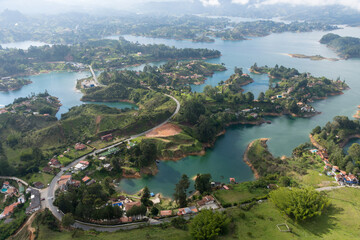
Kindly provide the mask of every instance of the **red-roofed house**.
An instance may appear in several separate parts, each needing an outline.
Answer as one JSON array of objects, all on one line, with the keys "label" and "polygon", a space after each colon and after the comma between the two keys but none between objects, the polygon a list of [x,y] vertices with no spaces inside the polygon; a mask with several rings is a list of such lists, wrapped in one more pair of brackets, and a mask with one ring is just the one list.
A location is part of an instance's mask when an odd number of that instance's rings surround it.
[{"label": "red-roofed house", "polygon": [[346,171],[340,170],[340,174],[344,176],[346,175]]},{"label": "red-roofed house", "polygon": [[212,196],[208,195],[206,196],[205,196],[201,199],[203,200],[201,200],[196,203],[200,206],[206,205],[209,204],[214,203],[214,198]]},{"label": "red-roofed house", "polygon": [[109,141],[113,139],[113,138],[112,134],[108,134],[103,136],[102,135],[101,140],[105,141]]},{"label": "red-roofed house", "polygon": [[160,212],[160,216],[172,216],[172,210],[163,210],[161,211]]},{"label": "red-roofed house", "polygon": [[78,163],[88,166],[89,164],[89,162],[87,161],[81,161]]},{"label": "red-roofed house", "polygon": [[51,167],[57,168],[61,167],[61,164],[57,159],[53,158],[49,161],[48,165]]},{"label": "red-roofed house", "polygon": [[83,179],[82,177],[82,180],[84,183],[88,183],[86,182],[90,181],[91,178],[87,176],[86,175]]},{"label": "red-roofed house", "polygon": [[2,219],[12,214],[14,210],[15,207],[19,204],[21,203],[18,202],[16,202],[12,204],[6,207],[5,207],[4,211],[0,214],[0,219]]},{"label": "red-roofed house", "polygon": [[340,171],[340,170],[338,166],[333,166],[332,171],[335,173]]},{"label": "red-roofed house", "polygon": [[84,144],[80,143],[76,143],[75,146],[75,150],[80,151],[85,149],[88,147]]}]

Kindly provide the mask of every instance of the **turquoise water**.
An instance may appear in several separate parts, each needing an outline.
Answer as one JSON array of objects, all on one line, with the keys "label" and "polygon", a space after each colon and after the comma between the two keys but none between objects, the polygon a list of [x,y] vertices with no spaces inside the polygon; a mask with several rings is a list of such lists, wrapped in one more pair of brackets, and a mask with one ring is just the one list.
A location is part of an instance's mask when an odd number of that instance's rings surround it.
[{"label": "turquoise water", "polygon": [[[54,72],[37,75],[28,77],[33,83],[22,87],[20,90],[8,92],[0,92],[0,105],[6,105],[12,103],[15,98],[23,97],[28,96],[32,93],[38,93],[43,92],[46,90],[52,95],[58,97],[62,105],[59,110],[56,116],[60,118],[62,114],[67,112],[71,107],[80,105],[85,103],[81,101],[82,93],[75,88],[76,84],[76,80],[91,76],[90,72],[62,72]],[[106,105],[110,107],[115,107],[120,109],[125,108],[136,108],[136,105],[129,103],[120,102],[108,103],[88,102],[91,103],[98,104],[102,104]]]},{"label": "turquoise water", "polygon": [[352,139],[345,145],[343,149],[345,150],[343,151],[347,153],[349,148],[351,147],[351,145],[355,143],[360,144],[360,139],[355,138],[353,139]]},{"label": "turquoise water", "polygon": [[[208,84],[215,86],[222,80],[226,80],[233,72],[235,66],[242,67],[246,73],[255,62],[260,66],[264,65],[273,66],[277,64],[296,68],[302,72],[309,72],[316,76],[325,76],[332,79],[340,77],[346,81],[352,89],[345,91],[344,95],[337,96],[316,102],[313,105],[321,114],[309,119],[295,119],[285,116],[270,119],[273,123],[259,126],[234,126],[227,129],[227,133],[219,138],[212,149],[208,149],[205,156],[191,156],[178,161],[163,161],[159,163],[159,173],[155,176],[150,176],[139,179],[124,179],[119,183],[119,188],[132,194],[146,185],[154,192],[160,192],[167,196],[171,196],[174,190],[175,184],[179,180],[181,175],[185,173],[191,178],[198,173],[210,173],[215,181],[228,182],[229,177],[235,177],[237,181],[246,181],[254,179],[251,169],[243,162],[243,154],[246,147],[252,140],[263,137],[270,138],[268,145],[271,152],[276,156],[291,155],[292,149],[302,143],[309,141],[308,135],[311,130],[318,125],[323,126],[335,116],[344,115],[351,118],[360,103],[360,97],[358,93],[360,89],[360,59],[341,60],[336,62],[326,61],[312,61],[308,59],[291,58],[285,54],[290,53],[299,53],[309,55],[315,55],[319,54],[325,57],[338,57],[333,51],[319,43],[319,39],[327,32],[317,32],[307,33],[291,33],[273,34],[269,36],[245,41],[223,41],[218,39],[213,43],[195,43],[188,41],[181,41],[128,36],[124,37],[129,40],[144,43],[161,43],[178,47],[208,48],[220,50],[223,54],[220,58],[207,60],[214,63],[225,63],[228,71],[217,73],[208,79],[204,85],[192,86],[193,91],[201,91]],[[252,91],[257,96],[261,91],[265,92],[268,87],[268,77],[264,75],[251,75],[256,81],[243,88],[247,91]],[[332,31],[343,36],[349,36],[360,37],[360,28],[348,28]]]},{"label": "turquoise water", "polygon": [[1,192],[5,193],[6,191],[7,193],[7,189],[3,188],[2,190],[1,188]]}]

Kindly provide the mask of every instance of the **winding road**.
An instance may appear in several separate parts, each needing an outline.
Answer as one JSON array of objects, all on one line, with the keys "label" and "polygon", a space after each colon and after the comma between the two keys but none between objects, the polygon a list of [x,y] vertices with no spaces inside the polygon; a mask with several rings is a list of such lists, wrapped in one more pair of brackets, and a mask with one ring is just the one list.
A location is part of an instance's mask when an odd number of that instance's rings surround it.
[{"label": "winding road", "polygon": [[[61,176],[68,170],[73,167],[81,161],[86,159],[87,156],[94,156],[98,153],[102,152],[119,145],[125,142],[136,138],[142,136],[163,125],[169,122],[179,111],[181,106],[179,101],[174,97],[170,95],[166,94],[165,95],[175,101],[177,105],[176,109],[170,117],[160,124],[146,131],[139,134],[133,135],[128,138],[114,144],[98,150],[92,152],[77,159],[65,167],[61,168],[61,170],[52,180],[47,189],[45,189],[42,193],[45,197],[44,203],[46,208],[47,206],[53,214],[60,222],[64,214],[55,207],[53,203],[55,196],[55,192],[57,187],[57,183]],[[153,224],[151,225],[162,223],[155,220],[148,223],[143,222],[118,225],[109,226],[111,225],[101,225],[93,224],[77,221],[75,222],[74,227],[83,229],[84,230],[88,230],[93,229],[99,231],[116,231],[122,229],[126,230],[140,227],[149,224]]]}]

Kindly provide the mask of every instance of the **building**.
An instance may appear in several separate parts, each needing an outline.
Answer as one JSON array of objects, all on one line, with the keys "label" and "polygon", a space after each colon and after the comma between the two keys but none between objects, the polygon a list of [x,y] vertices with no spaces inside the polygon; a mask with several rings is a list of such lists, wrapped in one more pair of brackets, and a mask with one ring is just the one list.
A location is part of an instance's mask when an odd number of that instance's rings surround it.
[{"label": "building", "polygon": [[172,210],[161,210],[160,212],[160,216],[163,217],[172,216]]},{"label": "building", "polygon": [[109,141],[113,139],[113,138],[112,134],[108,134],[101,137],[102,142],[103,141]]},{"label": "building", "polygon": [[351,175],[345,176],[344,179],[347,184],[358,184],[358,180],[352,173]]},{"label": "building", "polygon": [[16,207],[17,207],[18,204],[20,204],[20,202],[16,202],[12,204],[6,207],[5,207],[4,211],[0,214],[0,219],[2,219],[6,217],[11,215]]},{"label": "building", "polygon": [[82,181],[85,183],[89,182],[91,179],[90,177],[86,176],[83,178],[82,177]]},{"label": "building", "polygon": [[334,173],[340,172],[340,170],[338,166],[334,166],[333,165],[332,170]]},{"label": "building", "polygon": [[40,182],[34,182],[33,185],[35,187],[39,189],[40,189],[44,188],[44,184]]},{"label": "building", "polygon": [[80,171],[84,170],[89,166],[89,162],[87,161],[80,161],[79,163],[75,165],[74,169],[78,171]]},{"label": "building", "polygon": [[196,203],[200,206],[205,206],[203,205],[214,203],[215,201],[213,197],[209,195],[205,196],[201,199],[203,200],[201,200]]},{"label": "building", "polygon": [[48,165],[51,167],[57,168],[61,167],[61,164],[57,159],[53,158],[48,162]]},{"label": "building", "polygon": [[40,193],[38,190],[32,189],[31,190],[31,198],[30,196],[31,201],[29,206],[26,210],[26,214],[31,214],[39,210],[40,210],[41,206]]},{"label": "building", "polygon": [[84,144],[80,143],[76,143],[75,146],[75,150],[80,151],[84,150],[88,147]]}]

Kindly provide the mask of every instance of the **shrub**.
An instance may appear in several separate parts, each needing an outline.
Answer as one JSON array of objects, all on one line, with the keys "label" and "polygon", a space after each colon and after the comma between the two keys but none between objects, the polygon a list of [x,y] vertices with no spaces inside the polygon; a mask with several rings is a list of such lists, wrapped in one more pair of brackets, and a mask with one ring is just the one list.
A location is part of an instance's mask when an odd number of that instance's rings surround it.
[{"label": "shrub", "polygon": [[296,188],[288,189],[290,188],[280,188],[270,193],[270,198],[279,209],[284,212],[290,217],[295,219],[297,221],[303,221],[310,218],[321,215],[324,209],[329,206],[329,201],[326,196],[310,188],[306,188],[302,189]]}]

